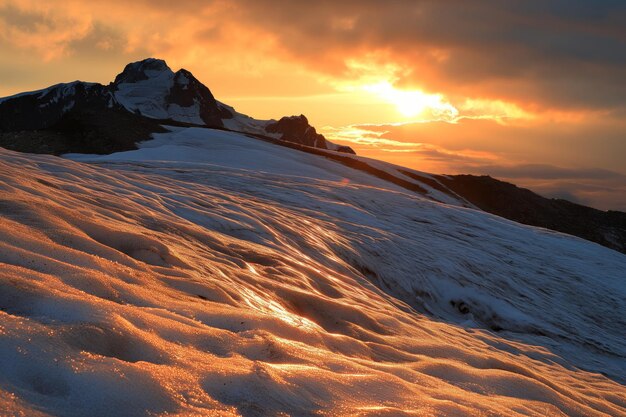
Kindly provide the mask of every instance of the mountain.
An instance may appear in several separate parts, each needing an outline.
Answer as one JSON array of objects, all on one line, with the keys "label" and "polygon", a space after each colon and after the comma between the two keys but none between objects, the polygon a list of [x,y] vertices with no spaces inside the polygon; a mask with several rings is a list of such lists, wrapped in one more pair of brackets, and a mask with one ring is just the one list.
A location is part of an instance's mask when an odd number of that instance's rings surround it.
[{"label": "mountain", "polygon": [[253,135],[259,139],[321,156],[386,181],[402,188],[439,202],[482,210],[520,223],[544,228],[580,237],[626,254],[626,213],[615,211],[603,211],[573,203],[565,200],[545,198],[529,190],[486,176],[462,175],[440,175],[430,174],[354,155],[327,152],[307,146],[301,146],[294,142],[278,142],[262,135]]},{"label": "mountain", "polygon": [[181,69],[174,73],[163,60],[150,58],[142,61],[128,64],[109,87],[116,101],[129,111],[155,119],[171,120],[193,124],[215,127],[223,127],[222,118],[229,118],[233,116],[228,111],[221,109],[209,89],[196,79],[189,71]]},{"label": "mountain", "polygon": [[222,129],[169,125],[133,150],[102,155],[71,154],[59,157],[0,150],[0,415],[5,416],[297,416],[626,416],[625,255],[579,238],[510,221],[477,209],[447,188],[439,177],[356,156]]},{"label": "mountain", "polygon": [[149,139],[152,133],[163,132],[162,124],[179,124],[228,129],[243,132],[267,135],[277,139],[343,152],[354,153],[350,148],[333,144],[317,133],[304,116],[283,118],[278,121],[253,119],[216,100],[209,89],[184,68],[173,72],[163,60],[151,58],[128,64],[112,83],[106,86],[100,84],[77,81],[0,99],[0,146],[19,151],[60,154],[69,152],[98,153],[136,149],[135,143]]},{"label": "mountain", "polygon": [[0,149],[0,416],[143,416],[166,415],[277,416],[281,415],[396,416],[428,415],[509,416],[626,416],[626,320],[626,270],[624,213],[603,212],[560,200],[551,200],[489,177],[434,175],[363,157],[324,139],[303,115],[263,121],[239,113],[219,100],[187,70],[172,71],[162,60],[151,59],[128,64],[110,85],[76,82],[0,99],[0,145],[23,152]]},{"label": "mountain", "polygon": [[0,146],[17,151],[60,155],[70,153],[103,154],[137,149],[137,143],[152,139],[155,134],[167,132],[173,126],[215,128],[245,133],[258,139],[320,155],[438,201],[481,209],[508,219],[574,235],[626,253],[626,212],[604,212],[561,200],[546,199],[531,192],[489,177],[462,175],[431,175],[356,156],[350,147],[334,144],[317,132],[304,115],[283,117],[278,120],[259,120],[237,112],[234,108],[216,100],[209,89],[184,68],[173,72],[163,60],[151,58],[131,63],[108,86],[77,81],[0,99]]},{"label": "mountain", "polygon": [[453,191],[482,210],[525,224],[542,227],[581,237],[626,254],[626,213],[617,211],[603,211],[564,200],[545,198],[529,190],[486,176],[460,175],[438,176],[439,181]]}]

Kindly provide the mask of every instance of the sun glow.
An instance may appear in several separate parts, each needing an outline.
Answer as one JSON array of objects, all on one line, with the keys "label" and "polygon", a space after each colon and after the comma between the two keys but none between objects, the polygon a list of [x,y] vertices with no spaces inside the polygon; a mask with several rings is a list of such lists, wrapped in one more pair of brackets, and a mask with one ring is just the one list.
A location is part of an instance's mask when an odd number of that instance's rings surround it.
[{"label": "sun glow", "polygon": [[411,90],[407,91],[396,89],[392,84],[387,81],[383,81],[378,83],[364,86],[363,90],[377,95],[384,100],[396,106],[397,109],[403,116],[412,118],[418,117],[424,120],[447,120],[451,121],[458,117],[459,113],[458,109],[444,99],[441,94],[431,94],[425,93],[419,90]]}]

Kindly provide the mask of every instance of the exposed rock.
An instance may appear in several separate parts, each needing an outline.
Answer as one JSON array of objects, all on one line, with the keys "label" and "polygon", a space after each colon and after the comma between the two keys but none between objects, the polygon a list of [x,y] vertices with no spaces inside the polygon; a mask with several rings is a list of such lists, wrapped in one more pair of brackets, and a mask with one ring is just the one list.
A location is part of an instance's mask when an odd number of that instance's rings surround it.
[{"label": "exposed rock", "polygon": [[164,60],[152,58],[147,59],[127,64],[122,72],[117,75],[113,83],[115,85],[126,83],[135,83],[150,79],[150,73],[158,72],[171,71]]},{"label": "exposed rock", "polygon": [[562,199],[551,199],[543,197],[529,190],[486,176],[462,175],[450,175],[436,178],[451,190],[477,207],[487,212],[521,223],[551,229],[583,238],[626,254],[626,213],[615,211],[603,211],[573,203]]},{"label": "exposed rock", "polygon": [[118,75],[110,87],[114,93],[116,100],[128,110],[152,118],[165,120],[170,119],[175,121],[203,125],[211,127],[223,127],[222,119],[225,114],[219,107],[214,97],[208,88],[196,79],[189,71],[182,69],[176,72],[172,71],[163,60],[150,58],[145,60],[133,63],[127,65],[122,73]]},{"label": "exposed rock", "polygon": [[326,140],[324,136],[316,132],[316,129],[309,124],[308,119],[303,115],[298,116],[288,116],[282,118],[278,121],[267,125],[264,129],[269,133],[278,133],[282,134],[281,139],[307,146],[327,149]]},{"label": "exposed rock", "polygon": [[[150,134],[158,131],[157,124],[151,121],[141,121],[125,114],[170,124],[194,125],[218,128],[227,127],[234,130],[257,134],[279,134],[282,140],[308,146],[355,154],[350,147],[337,145],[329,142],[311,126],[305,116],[284,117],[277,122],[257,120],[238,113],[231,107],[217,102],[211,91],[188,71],[183,68],[174,73],[162,59],[150,58],[128,64],[112,83],[106,86],[100,84],[77,81],[66,84],[60,84],[41,90],[0,99],[0,132],[3,136],[2,142],[12,149],[58,153],[64,148],[72,152],[84,152],[88,147],[86,141],[98,136],[100,143],[92,148],[104,153],[106,149],[122,150],[134,145],[132,137],[137,141],[148,139]],[[112,136],[104,124],[86,125],[96,120],[100,121],[106,119],[110,125],[124,127],[125,131]],[[72,120],[73,125],[82,127],[73,132],[64,127],[60,136],[59,125],[67,126],[67,120]],[[111,146],[105,146],[102,140],[110,137],[113,142]],[[89,136],[78,140],[78,135],[89,131]],[[131,119],[138,123],[137,128],[128,124]],[[38,137],[26,132],[39,131]],[[79,116],[93,115],[80,121]],[[35,142],[30,144],[26,143],[28,137]],[[92,116],[98,113],[102,114],[97,119]],[[44,137],[51,144],[43,144]],[[127,144],[120,149],[119,143]]]},{"label": "exposed rock", "polygon": [[157,121],[134,114],[123,109],[105,108],[96,110],[83,109],[85,110],[73,109],[63,115],[53,124],[42,129],[34,130],[26,130],[0,131],[0,146],[12,150],[24,152],[49,154],[82,153],[106,154],[122,151],[136,149],[136,142],[150,139],[151,134],[166,131]]},{"label": "exposed rock", "polygon": [[271,123],[265,126],[265,131],[269,133],[277,133],[282,134],[281,139],[287,141],[307,146],[347,153],[356,154],[349,146],[336,145],[327,141],[324,136],[318,133],[314,127],[310,125],[307,118],[302,114],[299,116],[287,116],[280,119],[279,121]]},{"label": "exposed rock", "polygon": [[6,98],[0,101],[0,131],[6,132],[15,131],[45,129],[57,123],[65,114],[74,109],[91,110],[97,110],[111,108],[122,109],[120,105],[116,103],[108,88],[102,85],[76,81],[71,83],[55,85],[46,89]]},{"label": "exposed rock", "polygon": [[[356,155],[356,153],[351,147],[344,145],[334,145],[334,148],[329,148],[332,150],[339,152],[352,154]],[[328,142],[327,140],[327,144],[328,146]]]}]

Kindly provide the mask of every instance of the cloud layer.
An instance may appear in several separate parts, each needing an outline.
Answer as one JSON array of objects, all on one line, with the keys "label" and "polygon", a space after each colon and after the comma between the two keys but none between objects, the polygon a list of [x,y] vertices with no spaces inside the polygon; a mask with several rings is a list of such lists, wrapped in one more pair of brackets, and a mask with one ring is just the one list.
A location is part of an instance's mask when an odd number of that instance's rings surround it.
[{"label": "cloud layer", "polygon": [[449,95],[499,98],[531,105],[580,108],[610,108],[623,105],[626,91],[622,78],[626,70],[626,3],[617,1],[557,1],[535,2],[501,1],[393,1],[382,4],[376,0],[364,1],[279,2],[268,0],[241,0],[244,19],[273,33],[281,50],[317,69],[338,76],[352,76],[348,58],[379,64],[396,64],[399,84],[424,86]]},{"label": "cloud layer", "polygon": [[442,2],[399,0],[382,3],[375,0],[288,2],[273,0],[200,1],[186,0],[175,2],[137,0],[131,4],[117,0],[99,2],[53,1],[46,2],[2,0],[0,4],[0,38],[5,46],[11,45],[34,52],[48,60],[86,52],[90,49],[104,53],[113,50],[119,55],[138,52],[165,54],[188,64],[208,62],[206,55],[234,50],[239,58],[230,57],[223,62],[232,69],[264,72],[274,61],[287,61],[330,78],[349,81],[359,77],[378,76],[385,72],[400,86],[421,88],[459,98],[498,99],[516,103],[524,107],[568,109],[611,109],[624,107],[626,91],[623,75],[626,71],[626,3],[614,0],[521,2],[511,0],[451,1]]},{"label": "cloud layer", "polygon": [[336,141],[350,145],[360,154],[389,161],[404,166],[433,173],[489,175],[530,189],[548,197],[562,198],[599,208],[626,211],[626,174],[623,161],[626,154],[625,122],[611,121],[580,121],[576,123],[551,123],[543,122],[519,125],[499,124],[491,120],[463,119],[454,124],[441,122],[433,123],[414,123],[390,125],[357,125],[342,129],[328,129],[324,132]]}]

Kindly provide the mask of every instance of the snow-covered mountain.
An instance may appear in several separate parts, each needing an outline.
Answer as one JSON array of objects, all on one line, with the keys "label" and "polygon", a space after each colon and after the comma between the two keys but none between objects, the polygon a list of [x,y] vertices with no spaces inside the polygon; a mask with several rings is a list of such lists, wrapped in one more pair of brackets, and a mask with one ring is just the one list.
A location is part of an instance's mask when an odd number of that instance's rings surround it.
[{"label": "snow-covered mountain", "polygon": [[155,119],[168,119],[192,124],[219,127],[223,126],[222,119],[232,117],[230,112],[220,108],[209,89],[201,83],[189,72],[183,69],[173,72],[163,60],[150,58],[142,61],[128,64],[110,86],[116,101],[128,110]]},{"label": "snow-covered mountain", "polygon": [[0,146],[36,153],[64,154],[62,158],[0,149],[0,416],[622,416],[626,415],[626,254],[569,235],[516,223],[484,211],[577,234],[619,250],[626,250],[626,221],[623,213],[609,213],[545,198],[487,177],[432,175],[355,155],[328,142],[300,115],[269,122],[253,119],[220,102],[186,70],[172,72],[163,61],[150,59],[128,65],[110,85],[76,82],[0,99]]},{"label": "snow-covered mountain", "polygon": [[73,154],[62,158],[0,150],[0,415],[55,416],[332,416],[626,416],[626,314],[626,256],[588,241],[519,224],[464,206],[466,202],[441,191],[429,175],[387,178],[398,167],[345,154],[348,161],[290,148],[239,133],[196,127],[169,127],[132,151],[101,155]]},{"label": "snow-covered mountain", "polygon": [[[24,93],[0,99],[0,134],[18,133],[30,140],[30,135],[23,133],[42,130],[63,133],[66,120],[83,119],[85,113],[97,113],[107,121],[103,124],[131,126],[135,124],[138,117],[144,118],[142,124],[147,125],[152,121],[153,127],[146,137],[146,131],[120,142],[116,150],[135,149],[135,143],[149,138],[149,133],[159,132],[157,121],[169,123],[176,122],[193,125],[228,129],[247,133],[260,134],[303,145],[343,152],[354,153],[349,147],[336,145],[328,141],[313,128],[304,116],[283,117],[279,120],[258,120],[237,112],[232,107],[217,101],[209,89],[184,68],[173,73],[164,60],[149,58],[144,60],[128,64],[112,83],[106,86],[100,84],[77,81],[52,86],[42,90]],[[69,151],[91,152],[71,137],[65,139],[58,153]],[[105,136],[104,142],[115,141],[114,135],[104,132],[98,123],[90,123],[88,126],[94,136]],[[109,149],[95,149],[101,153],[109,153]]]},{"label": "snow-covered mountain", "polygon": [[329,142],[311,126],[305,115],[284,117],[279,120],[259,120],[237,112],[234,108],[216,100],[210,91],[189,72],[183,69],[173,72],[162,59],[148,59],[128,64],[112,83],[107,86],[77,81],[0,99],[0,147],[26,152],[56,154],[74,153],[101,154],[137,149],[137,143],[152,139],[154,134],[166,132],[169,125],[211,127],[245,133],[259,139],[321,155],[369,173],[420,194],[433,196],[433,189],[439,194],[438,201],[455,200],[466,206],[478,208],[526,224],[548,228],[578,236],[626,253],[626,213],[601,211],[562,200],[546,199],[531,192],[488,177],[431,175],[388,165],[381,169],[380,162],[355,157],[352,149]]}]

